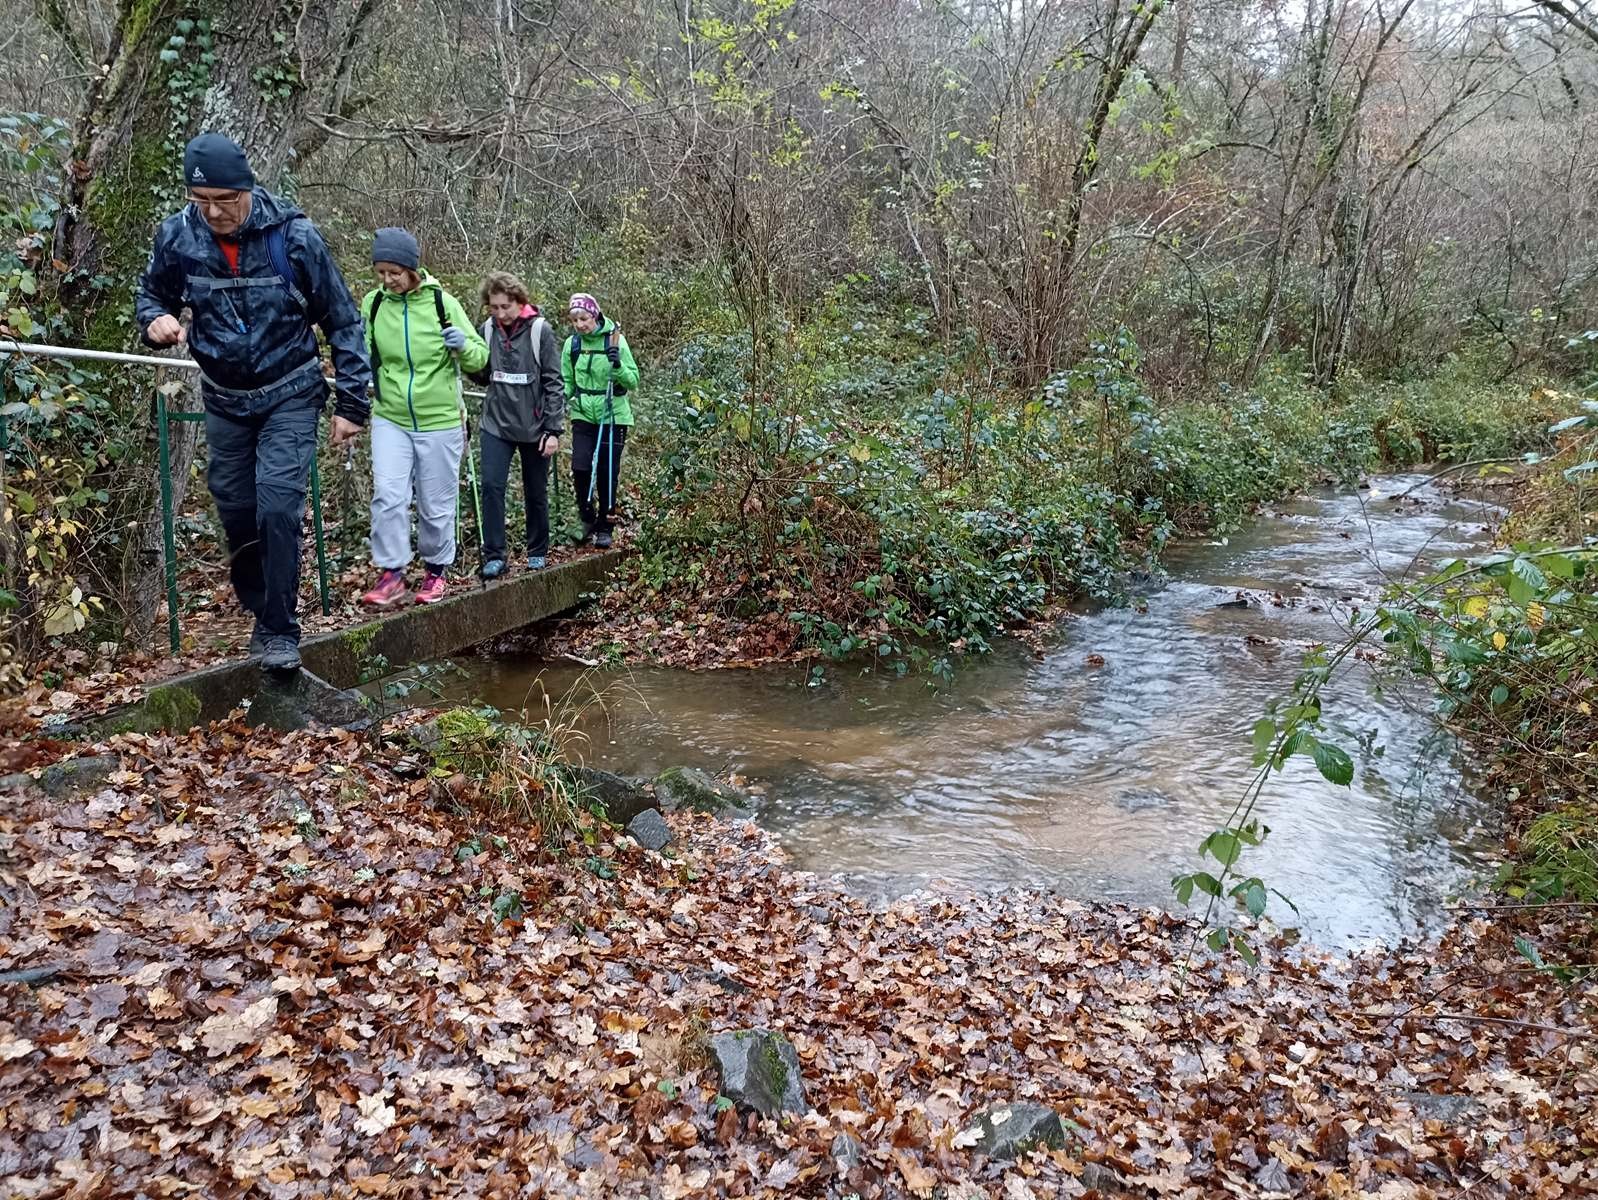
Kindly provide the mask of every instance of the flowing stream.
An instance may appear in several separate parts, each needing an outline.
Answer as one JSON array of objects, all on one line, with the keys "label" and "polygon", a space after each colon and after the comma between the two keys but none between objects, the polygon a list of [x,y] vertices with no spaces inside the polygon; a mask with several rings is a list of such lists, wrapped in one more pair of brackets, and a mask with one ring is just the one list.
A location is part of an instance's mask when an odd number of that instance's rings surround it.
[{"label": "flowing stream", "polygon": [[[661,668],[612,673],[605,709],[585,719],[589,762],[642,778],[678,763],[741,776],[761,795],[757,821],[774,831],[798,865],[878,896],[908,891],[941,880],[982,887],[1043,886],[1082,898],[1174,906],[1170,877],[1199,866],[1195,847],[1229,814],[1253,775],[1250,731],[1269,698],[1288,689],[1307,644],[1339,640],[1352,605],[1378,596],[1384,580],[1487,545],[1497,509],[1448,497],[1414,475],[1379,478],[1368,491],[1318,493],[1276,506],[1228,538],[1175,545],[1165,557],[1170,578],[1137,606],[1083,612],[1062,623],[1041,656],[1012,641],[962,669],[951,688],[834,668],[819,686],[807,686],[805,668],[691,673]],[[1356,759],[1354,786],[1332,787],[1303,759],[1271,782],[1257,812],[1272,834],[1238,864],[1294,901],[1298,915],[1273,896],[1271,916],[1324,944],[1359,944],[1423,931],[1440,919],[1443,905],[1479,874],[1496,846],[1495,815],[1472,791],[1468,765],[1435,731],[1425,689],[1383,677],[1360,661],[1324,697],[1330,737]],[[453,691],[507,710],[542,707],[542,688],[557,698],[573,685],[581,668],[504,657],[462,661],[468,675]]]}]

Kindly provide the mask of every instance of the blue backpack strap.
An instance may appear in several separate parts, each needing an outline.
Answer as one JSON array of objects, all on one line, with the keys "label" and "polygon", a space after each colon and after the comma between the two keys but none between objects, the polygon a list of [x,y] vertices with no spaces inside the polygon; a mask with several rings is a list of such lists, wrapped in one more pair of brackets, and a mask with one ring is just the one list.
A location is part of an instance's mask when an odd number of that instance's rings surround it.
[{"label": "blue backpack strap", "polygon": [[308,309],[308,301],[297,286],[294,273],[289,259],[286,242],[288,221],[269,227],[266,233],[267,250],[274,272],[279,276],[294,302],[304,311]]}]

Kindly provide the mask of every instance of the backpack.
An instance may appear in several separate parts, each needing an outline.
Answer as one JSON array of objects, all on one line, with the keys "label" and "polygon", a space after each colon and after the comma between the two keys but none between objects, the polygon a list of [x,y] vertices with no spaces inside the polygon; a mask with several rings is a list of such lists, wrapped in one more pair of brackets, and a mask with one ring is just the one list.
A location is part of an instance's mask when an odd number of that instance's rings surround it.
[{"label": "backpack", "polygon": [[[541,340],[543,329],[548,326],[548,321],[540,314],[534,320],[531,326],[531,343],[535,365],[541,368]],[[481,330],[481,334],[485,343],[492,347],[493,317],[488,317],[484,322]]]},{"label": "backpack", "polygon": [[[568,351],[575,389],[578,394],[589,394],[604,395],[604,391],[583,388],[575,384],[577,367],[580,357],[584,354],[607,354],[616,343],[618,329],[614,325],[605,333],[600,350],[585,350],[582,345],[582,335],[573,333],[568,342]],[[618,385],[613,390],[614,395],[624,396],[628,394],[626,388]]]},{"label": "backpack", "polygon": [[[373,391],[377,399],[381,400],[380,377],[381,354],[375,330],[375,319],[385,293],[380,286],[372,293],[365,316],[368,327],[372,332],[371,345],[371,367]],[[449,328],[451,324],[446,315],[442,290],[436,288],[432,291],[435,308],[441,329]]]},{"label": "backpack", "polygon": [[289,222],[285,221],[268,228],[265,235],[268,257],[274,271],[280,278],[291,298],[303,312],[308,312],[309,305],[307,299],[297,286],[294,273],[288,255],[286,241]]}]

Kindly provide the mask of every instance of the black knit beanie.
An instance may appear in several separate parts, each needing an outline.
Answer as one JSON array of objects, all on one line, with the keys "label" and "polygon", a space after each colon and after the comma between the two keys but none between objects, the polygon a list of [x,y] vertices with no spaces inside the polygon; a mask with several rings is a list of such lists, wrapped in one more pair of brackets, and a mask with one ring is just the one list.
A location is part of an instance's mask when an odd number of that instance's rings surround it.
[{"label": "black knit beanie", "polygon": [[184,153],[183,176],[186,186],[244,191],[254,190],[255,179],[241,147],[225,135],[214,133],[202,133],[189,142]]}]

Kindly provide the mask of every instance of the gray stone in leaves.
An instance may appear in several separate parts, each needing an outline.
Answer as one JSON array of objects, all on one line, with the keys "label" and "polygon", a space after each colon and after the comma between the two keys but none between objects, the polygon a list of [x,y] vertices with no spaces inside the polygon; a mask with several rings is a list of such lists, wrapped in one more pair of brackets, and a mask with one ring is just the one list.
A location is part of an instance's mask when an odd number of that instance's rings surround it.
[{"label": "gray stone in leaves", "polygon": [[1013,1160],[1039,1146],[1058,1148],[1065,1144],[1066,1129],[1058,1113],[1045,1106],[1028,1103],[1015,1103],[996,1106],[977,1115],[977,1126],[982,1136],[973,1147],[974,1152],[999,1160]]},{"label": "gray stone in leaves", "polygon": [[1091,1162],[1084,1164],[1079,1181],[1085,1189],[1095,1190],[1106,1195],[1122,1195],[1128,1191],[1126,1182],[1117,1171],[1101,1163]]},{"label": "gray stone in leaves", "polygon": [[662,809],[668,811],[684,808],[717,816],[745,816],[753,806],[752,799],[747,793],[715,780],[703,771],[686,767],[673,767],[661,773],[654,782],[656,796]]},{"label": "gray stone in leaves", "polygon": [[859,1165],[861,1158],[861,1147],[858,1141],[847,1133],[840,1133],[833,1139],[830,1149],[831,1156],[845,1172]]},{"label": "gray stone in leaves", "polygon": [[710,1053],[720,1081],[719,1091],[744,1111],[754,1111],[765,1117],[774,1117],[782,1113],[804,1113],[808,1108],[797,1053],[787,1038],[780,1033],[764,1030],[739,1030],[716,1034],[710,1040]]},{"label": "gray stone in leaves", "polygon": [[60,796],[72,791],[96,788],[119,768],[119,759],[114,756],[86,756],[69,759],[44,769],[39,776],[38,787],[52,796]]},{"label": "gray stone in leaves", "polygon": [[1435,1093],[1423,1091],[1407,1091],[1399,1093],[1399,1097],[1423,1120],[1432,1120],[1451,1125],[1460,1125],[1478,1121],[1487,1114],[1484,1106],[1474,1098],[1464,1095]]},{"label": "gray stone in leaves", "polygon": [[659,851],[671,843],[673,835],[658,811],[654,809],[646,809],[633,817],[626,827],[627,833],[642,846],[648,850]]}]

